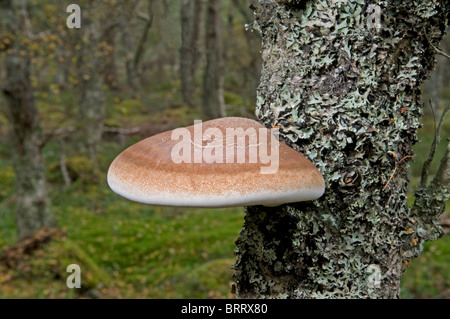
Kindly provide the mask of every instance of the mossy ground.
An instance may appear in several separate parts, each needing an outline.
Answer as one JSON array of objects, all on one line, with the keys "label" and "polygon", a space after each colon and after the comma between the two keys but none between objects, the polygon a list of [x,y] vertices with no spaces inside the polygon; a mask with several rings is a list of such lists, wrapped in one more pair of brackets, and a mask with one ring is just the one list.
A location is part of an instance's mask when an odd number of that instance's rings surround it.
[{"label": "mossy ground", "polygon": [[[102,145],[98,168],[92,169],[87,158],[74,154],[68,156],[68,166],[72,172],[73,184],[65,188],[59,169],[59,144],[52,141],[44,148],[51,190],[52,209],[67,236],[56,239],[23,259],[20,267],[12,270],[0,265],[0,298],[235,298],[231,291],[235,243],[244,222],[244,208],[224,209],[187,209],[168,207],[152,207],[131,202],[113,193],[106,184],[106,174],[109,164],[120,151],[139,140],[143,136],[130,136],[122,146],[115,138],[107,139]],[[198,109],[189,109],[170,96],[172,91],[167,91],[159,96],[134,97],[123,94],[107,97],[110,104],[107,121],[117,127],[128,127],[144,125],[149,135],[181,125],[190,125],[200,114]],[[440,240],[427,244],[421,257],[410,264],[403,281],[402,298],[450,298],[450,240],[448,235]],[[14,172],[11,165],[6,140],[2,139],[0,147],[0,247],[4,248],[15,243],[17,239],[14,224]],[[59,103],[52,102],[52,97],[37,97],[45,127],[53,127],[60,122],[63,115],[57,116]],[[431,140],[432,122],[426,122],[421,134],[425,144],[418,146],[417,159],[411,168],[414,175],[412,185],[417,184],[417,176]],[[83,289],[68,289],[66,285],[68,274],[65,267],[74,263],[80,265]],[[230,93],[228,99],[231,115],[250,115],[249,107],[242,105],[240,99]],[[54,97],[70,106],[71,97],[62,94]],[[163,107],[150,107],[156,103],[168,99],[172,103]],[[0,119],[3,135],[6,124]],[[449,129],[447,124],[443,133],[448,135]],[[442,154],[443,149],[441,145],[437,153]],[[246,110],[244,114],[237,110]]]},{"label": "mossy ground", "polygon": [[[231,297],[232,270],[234,243],[243,224],[244,209],[187,209],[164,207],[153,207],[130,202],[113,193],[109,188],[105,179],[82,173],[86,165],[75,166],[81,177],[66,189],[61,185],[52,187],[53,212],[59,221],[59,225],[67,234],[66,238],[55,240],[22,260],[21,266],[17,269],[0,268],[0,298],[65,298],[98,296],[113,298],[119,297],[132,298],[172,298]],[[1,208],[0,247],[12,245],[17,239],[14,229],[13,202],[7,203]],[[80,264],[84,289],[79,292],[66,288],[66,279],[70,274],[64,271],[69,264]],[[0,169],[0,177],[10,189],[1,199],[12,193],[13,175],[9,166],[5,166]],[[107,164],[120,149],[111,142],[105,149],[111,152],[102,162],[99,175],[106,176]]]}]

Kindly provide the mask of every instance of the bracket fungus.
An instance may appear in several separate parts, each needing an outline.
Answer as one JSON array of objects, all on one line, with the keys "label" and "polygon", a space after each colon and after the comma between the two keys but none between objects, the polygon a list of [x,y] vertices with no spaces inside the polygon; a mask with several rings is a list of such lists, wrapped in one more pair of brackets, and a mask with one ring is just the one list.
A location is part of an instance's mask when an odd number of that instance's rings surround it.
[{"label": "bracket fungus", "polygon": [[324,179],[316,167],[301,154],[277,140],[278,130],[268,129],[258,122],[250,119],[233,117],[226,117],[205,122],[197,121],[191,126],[161,133],[145,139],[131,146],[118,155],[110,166],[107,177],[110,188],[116,193],[132,201],[154,205],[193,207],[225,207],[263,205],[268,206],[276,206],[287,203],[318,199],[324,193]]}]

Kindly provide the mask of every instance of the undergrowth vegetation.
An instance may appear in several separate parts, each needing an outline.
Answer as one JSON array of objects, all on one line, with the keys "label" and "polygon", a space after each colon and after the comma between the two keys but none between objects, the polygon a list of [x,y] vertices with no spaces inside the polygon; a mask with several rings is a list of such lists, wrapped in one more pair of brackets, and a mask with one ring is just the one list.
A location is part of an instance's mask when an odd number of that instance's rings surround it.
[{"label": "undergrowth vegetation", "polygon": [[[14,176],[6,138],[0,140],[0,245],[4,253],[0,263],[0,298],[234,298],[232,291],[235,241],[244,223],[244,209],[186,209],[171,207],[154,207],[131,202],[113,193],[106,183],[106,173],[110,163],[122,150],[145,137],[179,126],[191,125],[196,118],[200,118],[200,109],[182,106],[169,90],[157,96],[128,96],[123,93],[108,97],[108,112],[105,127],[125,128],[139,127],[139,132],[121,139],[117,136],[105,134],[98,165],[92,165],[88,157],[68,152],[66,162],[71,184],[65,184],[60,167],[60,145],[57,140],[49,140],[44,149],[47,165],[47,175],[51,190],[52,210],[59,223],[59,231],[46,230],[30,239],[29,248],[17,244],[14,219]],[[413,262],[407,270],[403,282],[402,297],[407,298],[450,298],[450,239],[447,235],[437,241],[427,244],[421,257]],[[55,96],[36,95],[45,127],[73,126],[70,92]],[[415,185],[433,137],[433,122],[427,119],[421,133],[423,143],[416,146],[417,155],[412,167],[413,176],[411,190]],[[246,106],[238,96],[228,92],[226,96],[230,115],[251,116],[251,106]],[[81,271],[82,289],[67,289],[66,281],[69,275],[66,267],[71,264],[79,264]],[[6,131],[6,122],[0,118],[2,138]],[[441,157],[445,149],[442,142],[438,149],[437,158]],[[442,134],[447,137],[450,129],[447,121]],[[169,98],[173,105],[159,106]],[[50,236],[48,242],[42,242],[42,236]],[[437,163],[433,163],[432,170],[436,171]]]}]

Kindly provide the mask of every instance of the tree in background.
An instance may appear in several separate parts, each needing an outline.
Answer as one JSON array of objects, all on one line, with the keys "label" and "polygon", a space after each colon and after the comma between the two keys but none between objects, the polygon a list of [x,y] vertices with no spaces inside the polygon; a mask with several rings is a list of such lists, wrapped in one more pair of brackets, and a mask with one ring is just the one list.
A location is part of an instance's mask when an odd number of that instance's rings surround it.
[{"label": "tree in background", "polygon": [[193,95],[195,88],[195,73],[198,66],[200,55],[199,43],[200,23],[200,16],[202,12],[202,0],[183,0],[181,3],[181,35],[180,60],[180,69],[181,91],[182,97],[184,102],[189,105],[193,106]]},{"label": "tree in background", "polygon": [[[256,93],[259,83],[261,72],[261,66],[262,64],[260,52],[261,48],[261,38],[259,32],[254,32],[252,30],[244,32],[245,42],[246,46],[245,49],[239,50],[227,50],[232,54],[231,61],[240,63],[240,68],[242,71],[242,76],[243,84],[247,84],[248,88],[248,92],[246,96],[249,100],[250,105],[256,105]],[[251,24],[254,20],[253,11],[249,7],[256,5],[258,1],[256,0],[245,2],[238,0],[233,0],[230,6],[236,8],[237,10],[244,19],[246,24]],[[238,38],[233,34],[229,32],[230,40],[232,43],[229,47],[234,48],[239,46],[234,42]],[[243,51],[249,52],[249,57],[248,61],[243,60]]]},{"label": "tree in background", "polygon": [[98,150],[102,135],[104,126],[105,112],[105,93],[103,88],[105,69],[107,58],[110,54],[111,47],[105,39],[105,35],[116,23],[111,17],[113,9],[108,10],[109,8],[94,2],[87,2],[82,5],[83,11],[83,27],[80,29],[74,29],[66,34],[75,42],[75,49],[73,53],[72,61],[76,61],[75,75],[78,80],[77,90],[78,102],[78,117],[76,133],[74,134],[76,143],[80,152],[89,156],[92,162],[96,163]]},{"label": "tree in background", "polygon": [[[65,88],[78,90],[78,125],[71,133],[71,137],[75,142],[71,146],[78,145],[95,163],[98,147],[102,136],[105,113],[103,82],[106,57],[110,56],[110,47],[104,39],[104,31],[101,27],[108,29],[110,24],[100,24],[106,20],[96,19],[89,21],[89,13],[104,12],[100,17],[111,19],[118,10],[113,9],[112,4],[102,8],[84,5],[83,28],[68,31],[65,15],[57,15],[56,12],[66,12],[66,7],[60,4],[46,4],[42,7],[38,4],[21,1],[17,3],[10,1],[1,1],[1,17],[0,49],[4,56],[5,82],[1,87],[6,103],[2,110],[8,120],[11,150],[16,178],[16,227],[20,238],[41,228],[55,226],[56,222],[51,212],[47,184],[45,178],[45,166],[42,148],[55,135],[55,131],[42,132],[41,121],[35,98],[35,88],[49,90],[51,87],[55,94],[61,94],[60,90]],[[55,78],[47,77],[41,82],[43,74],[53,74],[52,67],[56,69]],[[69,120],[71,114],[67,113],[59,124]],[[44,14],[33,14],[40,9]],[[61,111],[67,110],[66,106],[61,106]],[[57,131],[63,127],[52,127]]]},{"label": "tree in background", "polygon": [[324,0],[306,1],[284,0],[261,0],[254,27],[262,33],[263,70],[257,98],[257,117],[263,124],[278,126],[283,140],[293,148],[304,153],[321,170],[326,182],[326,193],[319,200],[273,208],[261,207],[247,207],[244,228],[237,242],[237,261],[235,265],[238,297],[245,298],[275,297],[288,298],[399,298],[400,280],[408,263],[420,254],[424,241],[437,239],[442,233],[439,218],[449,197],[450,170],[448,149],[434,180],[424,184],[416,191],[414,207],[409,207],[407,202],[408,162],[413,156],[412,146],[418,141],[417,134],[423,109],[420,87],[434,65],[437,47],[444,34],[450,9],[447,1],[350,1]]},{"label": "tree in background", "polygon": [[0,87],[7,103],[1,108],[9,122],[9,142],[16,179],[16,226],[19,238],[33,233],[43,227],[55,227],[56,222],[51,212],[51,204],[48,194],[45,176],[45,165],[42,152],[43,139],[40,119],[34,97],[34,91],[30,81],[31,71],[31,58],[32,52],[28,47],[41,40],[32,31],[25,2],[21,1],[19,6],[11,0],[1,0],[0,5],[0,54],[4,54],[4,67],[6,71],[6,80]]},{"label": "tree in background", "polygon": [[[117,74],[114,45],[117,27],[118,29],[121,15],[121,3],[109,2],[97,2],[87,1],[81,3],[82,13],[82,28],[67,30],[62,23],[52,28],[52,32],[61,39],[59,51],[64,52],[66,69],[69,69],[69,76],[74,79],[75,84],[73,88],[77,93],[77,121],[75,130],[71,137],[74,146],[78,153],[88,156],[94,165],[97,161],[97,156],[103,133],[106,110],[105,99],[105,84],[109,86],[119,86],[116,78]],[[60,11],[64,10],[63,3],[55,7]],[[58,67],[65,67],[61,63]]]},{"label": "tree in background", "polygon": [[220,16],[221,0],[208,0],[206,10],[205,37],[205,46],[206,64],[204,72],[203,87],[203,112],[206,118],[216,118],[226,116],[223,87],[223,62],[221,36],[221,18]]},{"label": "tree in background", "polygon": [[[127,79],[127,83],[133,91],[138,92],[141,86],[140,83],[140,78],[142,71],[141,64],[145,51],[150,30],[153,24],[154,17],[153,10],[154,10],[153,1],[146,1],[146,10],[138,10],[140,3],[139,1],[123,1],[122,5],[126,10],[126,14],[121,15],[120,19],[123,39],[123,43],[126,49],[125,60]],[[133,17],[137,17],[140,21],[144,22],[143,29],[136,44],[132,44],[132,39],[128,29],[129,22]]]}]

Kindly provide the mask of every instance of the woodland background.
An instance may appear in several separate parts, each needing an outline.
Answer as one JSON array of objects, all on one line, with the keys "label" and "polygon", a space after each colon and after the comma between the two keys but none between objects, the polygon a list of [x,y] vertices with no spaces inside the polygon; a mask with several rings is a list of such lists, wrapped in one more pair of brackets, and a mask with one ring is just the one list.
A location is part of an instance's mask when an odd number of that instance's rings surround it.
[{"label": "woodland background", "polygon": [[[235,241],[243,224],[244,208],[224,209],[185,209],[169,207],[153,207],[130,202],[113,193],[106,184],[106,172],[112,160],[126,147],[144,138],[169,129],[193,124],[194,119],[206,119],[224,116],[240,116],[254,118],[255,100],[261,66],[259,34],[245,30],[245,24],[252,23],[253,15],[249,5],[256,1],[228,0],[192,0],[188,1],[146,0],[58,1],[19,1],[20,16],[24,25],[24,45],[18,54],[30,58],[30,79],[45,142],[42,149],[52,213],[58,222],[58,229],[41,231],[26,241],[19,241],[15,220],[16,180],[11,153],[12,141],[8,138],[9,122],[5,113],[5,97],[0,95],[0,285],[0,298],[233,298],[232,290]],[[448,234],[434,242],[427,243],[421,256],[408,267],[402,283],[402,298],[450,298],[450,238]],[[416,155],[411,165],[411,190],[416,187],[434,136],[435,126],[444,108],[450,101],[450,59],[438,55],[437,68],[424,86],[424,108],[423,127],[420,132],[421,143],[415,146]],[[82,289],[68,289],[66,285],[66,266],[77,263],[81,267]],[[66,8],[71,3],[78,3],[82,10],[82,29],[68,29]],[[8,81],[5,65],[5,53],[10,42],[0,34],[0,88]],[[442,157],[450,130],[448,118],[444,123],[436,158]],[[450,35],[440,45],[444,52],[450,52]],[[442,221],[448,233],[449,223],[449,207]],[[436,171],[438,163],[432,163],[431,174]]]}]

